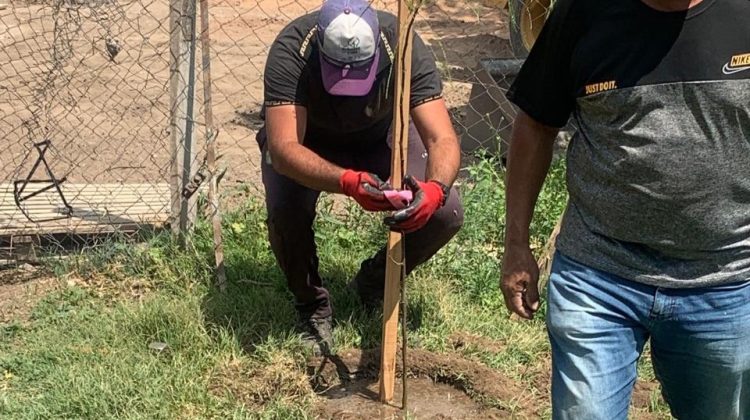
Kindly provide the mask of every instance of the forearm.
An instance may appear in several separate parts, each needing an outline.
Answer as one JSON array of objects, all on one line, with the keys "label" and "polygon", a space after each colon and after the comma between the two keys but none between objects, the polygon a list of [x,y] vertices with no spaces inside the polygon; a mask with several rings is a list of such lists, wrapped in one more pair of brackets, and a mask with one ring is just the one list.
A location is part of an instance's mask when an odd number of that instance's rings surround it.
[{"label": "forearm", "polygon": [[286,142],[271,147],[271,159],[274,169],[279,173],[311,189],[336,193],[341,193],[339,182],[343,169],[321,157],[310,149],[296,142]]},{"label": "forearm", "polygon": [[539,124],[523,112],[520,112],[514,124],[508,159],[506,179],[506,248],[517,245],[528,246],[529,242],[529,229],[537,199],[551,163],[554,140],[559,130]]},{"label": "forearm", "polygon": [[455,181],[460,165],[460,146],[444,101],[441,97],[440,99],[435,100],[424,103],[412,109],[411,116],[428,154],[427,168],[424,176],[426,180],[434,179],[446,185],[450,185]]},{"label": "forearm", "polygon": [[427,167],[425,177],[426,180],[436,180],[446,185],[452,185],[456,178],[460,165],[460,148],[457,138],[451,136],[429,142]]},{"label": "forearm", "polygon": [[275,171],[311,189],[339,193],[341,190],[338,181],[344,170],[329,162],[302,144],[306,134],[307,116],[307,108],[297,105],[283,105],[266,108],[266,126],[268,138],[268,150],[270,154],[271,163]]}]

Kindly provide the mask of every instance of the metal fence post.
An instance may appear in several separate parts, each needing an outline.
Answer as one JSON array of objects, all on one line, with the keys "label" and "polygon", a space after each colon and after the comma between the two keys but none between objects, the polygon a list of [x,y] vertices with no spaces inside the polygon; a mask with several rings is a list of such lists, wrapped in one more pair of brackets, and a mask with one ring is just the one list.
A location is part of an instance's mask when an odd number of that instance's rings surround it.
[{"label": "metal fence post", "polygon": [[195,53],[196,44],[195,29],[196,7],[195,0],[170,0],[170,137],[172,148],[172,163],[170,175],[172,226],[173,233],[184,234],[191,229],[195,221],[196,209],[195,195],[187,199],[182,196],[182,191],[192,178],[195,171],[194,163],[196,153],[194,127]]}]

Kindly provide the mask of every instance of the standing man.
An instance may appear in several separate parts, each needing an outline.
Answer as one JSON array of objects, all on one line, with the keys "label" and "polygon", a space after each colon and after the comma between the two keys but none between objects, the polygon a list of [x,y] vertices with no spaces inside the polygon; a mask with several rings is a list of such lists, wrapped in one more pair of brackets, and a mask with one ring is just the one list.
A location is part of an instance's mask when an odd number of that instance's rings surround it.
[{"label": "standing man", "polygon": [[[262,155],[262,174],[266,195],[270,244],[294,297],[304,339],[316,350],[323,352],[330,350],[332,340],[331,301],[318,272],[318,260],[312,227],[317,199],[321,191],[346,194],[368,211],[395,211],[396,207],[383,193],[391,187],[383,180],[389,177],[392,141],[389,134],[394,110],[394,48],[396,44],[397,19],[391,14],[375,11],[367,0],[327,0],[319,11],[298,18],[283,29],[271,47],[264,74],[264,127],[257,136]],[[412,57],[411,108],[412,125],[409,130],[408,175],[404,183],[415,194],[412,203],[385,219],[389,227],[406,232],[406,273],[430,258],[456,234],[462,224],[463,213],[457,193],[452,186],[460,164],[460,147],[443,99],[441,80],[431,53],[415,34]],[[383,297],[386,252],[384,248],[363,263],[351,285],[365,304],[376,305]]]},{"label": "standing man", "polygon": [[552,407],[554,419],[625,419],[636,375],[636,363],[649,337],[654,368],[673,415],[680,419],[750,419],[750,2],[746,0],[559,0],[508,96],[522,111],[515,122],[508,164],[506,248],[501,285],[508,309],[524,318],[531,319],[539,306],[538,271],[529,246],[529,227],[535,202],[551,161],[553,140],[571,114],[578,129],[569,147],[567,158],[569,205],[565,213],[548,288],[547,322],[552,351]]}]

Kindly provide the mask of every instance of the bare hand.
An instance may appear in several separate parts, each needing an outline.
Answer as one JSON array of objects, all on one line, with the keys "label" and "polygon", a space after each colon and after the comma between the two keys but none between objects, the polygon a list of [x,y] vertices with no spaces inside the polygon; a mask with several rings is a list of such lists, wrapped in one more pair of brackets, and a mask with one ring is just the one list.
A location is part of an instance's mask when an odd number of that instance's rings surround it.
[{"label": "bare hand", "polygon": [[509,310],[525,319],[532,319],[539,306],[539,296],[538,285],[539,269],[531,251],[527,246],[514,246],[506,249],[504,254],[500,287],[504,296],[506,306]]}]

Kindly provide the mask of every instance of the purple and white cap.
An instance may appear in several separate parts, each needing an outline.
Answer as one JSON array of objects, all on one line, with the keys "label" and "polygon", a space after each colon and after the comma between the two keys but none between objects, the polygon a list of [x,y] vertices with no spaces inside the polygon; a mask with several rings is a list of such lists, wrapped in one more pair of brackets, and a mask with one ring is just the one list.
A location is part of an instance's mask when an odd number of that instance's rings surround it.
[{"label": "purple and white cap", "polygon": [[366,0],[326,0],[323,4],[319,17],[319,39],[321,70],[324,87],[329,94],[340,96],[366,96],[371,89],[377,73],[379,58],[379,25],[377,13]]}]

